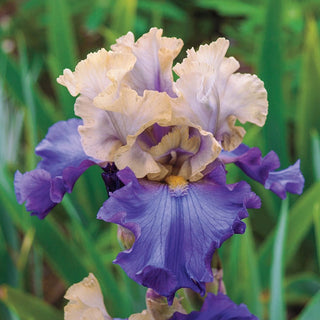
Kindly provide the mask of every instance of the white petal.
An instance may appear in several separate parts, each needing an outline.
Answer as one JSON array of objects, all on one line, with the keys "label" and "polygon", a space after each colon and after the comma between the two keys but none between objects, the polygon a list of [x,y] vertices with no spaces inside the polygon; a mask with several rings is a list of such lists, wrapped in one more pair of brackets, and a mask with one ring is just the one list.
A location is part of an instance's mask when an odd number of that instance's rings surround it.
[{"label": "white petal", "polygon": [[161,165],[160,167],[149,153],[141,149],[139,145],[135,141],[133,144],[127,145],[119,149],[116,155],[114,160],[116,165],[119,170],[129,167],[134,173],[137,178],[141,178],[145,177],[149,173],[153,173],[159,175],[162,170]]},{"label": "white petal", "polygon": [[[181,77],[186,74],[195,73],[199,73],[203,75],[209,74],[212,75],[218,70],[222,62],[225,58],[225,55],[229,46],[229,41],[223,38],[219,38],[217,41],[213,42],[209,45],[201,45],[197,51],[194,50],[194,48],[187,50],[187,58],[185,58],[181,64],[179,63],[175,65],[173,69],[178,76]],[[235,71],[239,68],[239,64],[236,60],[232,58],[233,70],[231,73]]]},{"label": "white petal", "polygon": [[[145,91],[143,97],[139,96],[135,91],[128,88],[122,88],[117,99],[106,91],[94,99],[94,106],[89,98],[81,96],[77,99],[75,107],[76,114],[84,119],[84,125],[79,127],[79,131],[84,150],[90,156],[103,161],[114,161],[115,154],[119,152],[124,153],[134,145],[137,136],[147,128],[156,123],[165,125],[172,119],[172,110],[170,97],[166,93],[162,93],[154,91]],[[136,161],[136,165],[141,162],[145,165],[140,169],[149,172],[160,171],[152,164],[147,164],[150,157],[146,155],[144,158],[141,153],[136,160],[131,157],[138,152],[133,148],[132,153],[129,157],[130,161]],[[119,160],[119,170],[125,162]]]},{"label": "white petal", "polygon": [[148,298],[146,299],[147,309],[153,317],[150,319],[159,320],[165,320],[170,319],[175,312],[179,312],[183,314],[186,314],[186,312],[182,306],[180,302],[182,298],[180,299],[174,298],[172,305],[169,306],[166,300],[162,297],[162,299],[152,299]]},{"label": "white petal", "polygon": [[79,300],[80,301],[76,301],[70,302],[65,306],[64,311],[64,319],[67,320],[108,320],[111,318],[104,317],[103,313],[100,309],[88,307],[88,306],[84,304]]},{"label": "white petal", "polygon": [[100,286],[97,280],[91,272],[88,277],[84,278],[82,281],[71,286],[67,291],[65,297],[66,299],[70,300],[65,309],[65,320],[71,320],[88,319],[88,315],[91,313],[92,317],[90,319],[93,320],[112,320],[106,310],[104,305],[103,298]]},{"label": "white petal", "polygon": [[190,160],[191,173],[189,179],[191,181],[195,181],[199,180],[204,176],[200,173],[206,168],[207,165],[211,163],[217,158],[221,151],[221,148],[219,144],[212,135],[211,133],[205,131],[198,128],[201,138],[201,145],[199,150]]},{"label": "white petal", "polygon": [[83,148],[86,154],[103,162],[114,161],[114,155],[119,148],[126,142],[126,136],[123,137],[121,132],[116,123],[112,118],[112,113],[109,113],[94,106],[92,100],[82,95],[77,98],[75,105],[75,113],[83,119],[83,125],[79,127],[79,131]]},{"label": "white petal", "polygon": [[134,314],[129,317],[128,320],[155,320],[152,316],[150,312],[146,310],[142,311],[142,312],[138,314]]},{"label": "white petal", "polygon": [[[80,319],[83,320],[112,320],[112,318],[110,317],[105,317],[101,311],[102,310],[100,310],[96,308],[90,308],[85,311]],[[79,318],[78,318],[74,320],[79,320]]]},{"label": "white petal", "polygon": [[[114,161],[116,152],[124,153],[134,145],[137,136],[147,128],[156,122],[165,125],[171,120],[172,116],[170,97],[165,93],[161,93],[154,91],[145,91],[143,98],[138,96],[136,92],[128,88],[122,88],[118,99],[114,100],[114,97],[106,93],[98,96],[94,101],[95,106],[90,99],[83,96],[78,97],[76,102],[75,109],[76,114],[82,118],[84,122],[79,128],[79,132],[81,136],[81,141],[86,154],[94,158],[105,162]],[[143,156],[141,151],[137,159],[132,158],[137,153],[137,149],[132,149],[132,152],[128,159],[139,166],[143,164],[141,168],[142,172],[158,172],[154,165],[149,163],[150,156]],[[129,165],[124,161],[118,160],[120,167]]]},{"label": "white petal", "polygon": [[131,53],[125,53],[121,54],[112,52],[108,52],[104,49],[101,49],[97,52],[88,54],[86,59],[78,63],[73,74],[69,69],[65,69],[63,75],[58,78],[57,82],[67,87],[71,95],[75,96],[80,93],[89,98],[92,99],[109,86],[114,81],[120,82],[124,75],[132,69],[136,59]]},{"label": "white petal", "polygon": [[144,90],[154,90],[162,92],[167,92],[170,96],[174,95],[172,88],[173,79],[171,70],[173,61],[180,51],[182,47],[183,43],[181,39],[162,37],[162,29],[151,28],[149,32],[145,34],[134,43],[134,35],[130,32],[117,40],[117,44],[112,46],[112,50],[116,52],[130,52],[135,56],[137,60],[131,72],[126,77],[125,82],[128,86],[137,91],[141,97],[143,94]]},{"label": "white petal", "polygon": [[213,42],[209,45],[204,45],[200,46],[198,52],[193,49],[188,50],[188,55],[181,64],[177,64],[173,70],[180,76],[175,85],[175,89],[177,93],[185,101],[180,101],[180,104],[188,104],[198,117],[198,124],[205,130],[215,133],[220,111],[219,100],[219,95],[216,88],[218,82],[222,87],[226,83],[231,74],[239,68],[239,63],[233,57],[225,58],[226,52],[229,46],[229,41],[220,37],[217,41]]},{"label": "white petal", "polygon": [[107,111],[112,111],[117,120],[118,127],[121,128],[124,137],[131,136],[135,136],[154,123],[166,123],[171,120],[172,116],[170,97],[166,93],[162,93],[154,91],[145,91],[142,97],[138,95],[135,91],[128,88],[123,88],[120,93],[119,98],[115,101],[107,94],[100,94],[94,101],[95,106]]},{"label": "white petal", "polygon": [[255,75],[237,73],[230,76],[230,77],[225,88],[219,88],[219,93],[221,97],[220,114],[215,136],[222,142],[222,145],[225,150],[233,150],[241,143],[245,132],[243,128],[234,126],[235,119],[238,119],[241,123],[250,122],[262,127],[265,122],[268,110],[267,93],[264,87],[264,83]]},{"label": "white petal", "polygon": [[[262,81],[255,76],[249,75],[233,74],[239,67],[238,63],[233,57],[228,58],[224,57],[229,44],[228,40],[222,39],[218,39],[217,41],[205,46],[201,46],[197,52],[192,49],[188,52],[188,56],[182,63],[175,66],[174,70],[180,76],[175,85],[175,89],[180,99],[176,106],[180,111],[183,104],[188,105],[197,116],[197,120],[194,116],[192,122],[199,125],[205,130],[213,133],[215,137],[222,145],[225,150],[232,150],[240,144],[246,131],[241,127],[237,127],[234,125],[237,119],[242,123],[249,122],[262,126],[266,119],[268,103],[267,102],[267,94]],[[189,114],[185,116],[190,116],[190,112],[186,109]]]}]

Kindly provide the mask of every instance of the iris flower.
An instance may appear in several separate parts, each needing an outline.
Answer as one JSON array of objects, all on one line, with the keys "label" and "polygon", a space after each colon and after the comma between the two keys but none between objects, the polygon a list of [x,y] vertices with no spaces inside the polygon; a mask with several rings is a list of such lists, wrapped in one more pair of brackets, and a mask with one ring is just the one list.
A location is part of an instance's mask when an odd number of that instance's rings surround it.
[{"label": "iris flower", "polygon": [[[43,158],[36,170],[22,174],[17,171],[15,179],[16,194],[20,203],[26,201],[26,208],[41,219],[61,200],[65,192],[71,192],[74,182],[91,165],[96,164],[105,169],[105,181],[111,182],[109,197],[98,213],[98,218],[116,224],[131,231],[135,240],[133,245],[119,254],[115,260],[133,280],[154,290],[172,302],[175,293],[180,287],[189,288],[201,294],[205,294],[205,283],[214,281],[210,264],[213,253],[223,242],[234,234],[245,232],[245,223],[241,220],[248,216],[247,208],[260,208],[260,200],[245,181],[227,185],[225,165],[233,162],[250,177],[256,180],[282,198],[286,197],[286,192],[301,193],[304,181],[299,168],[299,162],[283,171],[275,171],[280,165],[277,155],[272,151],[263,158],[258,148],[250,148],[241,143],[246,131],[235,123],[249,122],[261,126],[265,123],[268,107],[267,94],[262,81],[255,75],[235,73],[240,66],[235,58],[225,56],[230,42],[222,37],[209,45],[203,45],[196,51],[192,49],[187,51],[187,56],[181,63],[174,66],[173,70],[179,77],[177,81],[173,82],[172,63],[184,44],[179,39],[162,37],[162,30],[153,28],[136,42],[131,32],[117,40],[109,52],[103,49],[89,55],[77,65],[74,72],[66,68],[58,80],[76,99],[75,114],[83,119],[73,119],[55,124],[35,151]],[[117,175],[108,171],[111,165],[117,170]]]}]

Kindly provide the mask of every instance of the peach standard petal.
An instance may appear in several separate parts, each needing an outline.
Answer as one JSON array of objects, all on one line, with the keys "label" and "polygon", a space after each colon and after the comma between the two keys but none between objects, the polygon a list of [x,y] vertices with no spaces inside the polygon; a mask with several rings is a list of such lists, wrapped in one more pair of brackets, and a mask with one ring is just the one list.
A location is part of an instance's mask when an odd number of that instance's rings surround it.
[{"label": "peach standard petal", "polygon": [[79,62],[76,67],[74,73],[69,69],[65,69],[62,75],[57,78],[58,83],[67,87],[71,95],[75,96],[79,94],[79,93],[93,100],[97,95],[108,87],[114,81],[120,82],[124,75],[132,69],[137,59],[131,53],[121,53],[109,52],[104,49],[100,49],[99,51],[87,54],[87,58]]},{"label": "peach standard petal", "polygon": [[236,119],[243,123],[250,122],[262,127],[265,121],[268,107],[267,94],[262,81],[255,76],[243,74],[234,73],[239,67],[239,63],[232,57],[226,58],[225,55],[229,45],[229,41],[225,39],[221,38],[209,45],[200,46],[199,50],[195,51],[194,49],[188,50],[188,56],[182,63],[175,66],[174,70],[180,77],[175,84],[174,89],[180,99],[180,111],[181,105],[188,105],[197,116],[198,120],[192,120],[206,131],[210,131],[221,144],[225,150],[234,150],[242,141],[245,131],[242,127],[235,126]]},{"label": "peach standard petal", "polygon": [[132,53],[135,56],[137,60],[131,72],[127,74],[124,81],[128,86],[137,91],[141,97],[143,94],[144,90],[153,90],[161,92],[166,92],[171,96],[175,95],[172,89],[173,82],[172,69],[172,64],[181,49],[183,45],[182,39],[162,37],[162,29],[151,28],[149,32],[145,34],[135,42],[134,35],[130,32],[126,35],[118,39],[116,44],[111,47],[114,52]]}]

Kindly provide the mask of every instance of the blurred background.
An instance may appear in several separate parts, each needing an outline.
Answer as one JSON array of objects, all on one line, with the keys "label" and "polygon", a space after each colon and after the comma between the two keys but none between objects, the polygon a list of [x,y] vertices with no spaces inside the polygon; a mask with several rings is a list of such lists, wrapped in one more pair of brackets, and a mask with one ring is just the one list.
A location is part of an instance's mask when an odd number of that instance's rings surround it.
[{"label": "blurred background", "polygon": [[[69,286],[93,272],[100,282],[108,311],[114,317],[126,317],[145,308],[145,289],[137,285],[126,276],[119,266],[111,264],[121,247],[117,239],[117,227],[95,219],[98,210],[107,196],[98,168],[90,168],[77,183],[72,194],[67,196],[43,221],[29,215],[16,201],[13,186],[14,172],[18,169],[22,172],[33,170],[39,160],[34,154],[34,148],[44,137],[49,127],[57,121],[74,117],[73,108],[74,100],[64,87],[58,85],[55,80],[66,67],[73,70],[79,60],[102,47],[109,48],[118,37],[132,30],[137,38],[154,26],[163,28],[165,36],[182,38],[185,45],[176,62],[184,59],[186,49],[210,42],[221,36],[229,38],[231,45],[227,55],[236,57],[241,63],[241,72],[256,73],[262,78],[268,91],[269,113],[266,125],[262,128],[247,126],[245,141],[248,145],[260,147],[264,155],[272,149],[278,153],[283,169],[299,158],[306,183],[303,195],[290,197],[283,202],[257,184],[250,182],[256,193],[262,198],[262,209],[251,211],[250,218],[246,219],[247,229],[245,235],[235,235],[218,250],[223,263],[224,279],[228,294],[235,302],[247,304],[250,311],[262,319],[293,319],[306,320],[319,319],[320,309],[320,102],[320,0],[116,0],[7,0],[0,3],[0,262],[0,320],[63,320],[64,293]],[[245,178],[237,168],[228,167],[230,183]],[[186,300],[185,307],[191,310]]]}]

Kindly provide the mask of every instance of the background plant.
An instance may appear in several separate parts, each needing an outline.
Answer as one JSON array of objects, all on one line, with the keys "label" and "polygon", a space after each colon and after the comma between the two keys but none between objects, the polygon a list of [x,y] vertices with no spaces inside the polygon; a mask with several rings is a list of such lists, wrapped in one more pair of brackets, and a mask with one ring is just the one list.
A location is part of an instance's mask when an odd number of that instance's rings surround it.
[{"label": "background plant", "polygon": [[[110,314],[121,317],[143,310],[145,290],[129,279],[119,267],[111,264],[119,249],[115,227],[94,219],[107,195],[102,180],[96,180],[99,169],[93,167],[78,181],[72,194],[64,199],[45,220],[41,221],[25,212],[24,207],[17,204],[13,188],[13,174],[18,167],[22,172],[33,169],[38,160],[34,154],[34,148],[54,122],[73,117],[74,99],[55,80],[64,68],[72,68],[89,52],[104,47],[109,48],[116,38],[131,30],[138,37],[154,26],[164,28],[164,35],[183,38],[186,48],[210,42],[221,35],[231,40],[231,52],[241,63],[241,72],[257,73],[265,82],[269,98],[269,114],[266,126],[262,129],[248,126],[246,140],[250,146],[257,146],[264,150],[273,149],[279,154],[283,168],[299,157],[306,182],[304,195],[281,202],[257,184],[255,190],[262,198],[262,209],[251,213],[245,235],[236,235],[226,242],[220,250],[228,294],[236,303],[244,302],[260,319],[317,319],[320,309],[320,136],[320,44],[319,39],[320,1],[276,0],[174,0],[170,1],[124,0],[27,0],[9,0],[0,3],[0,160],[0,301],[0,319],[63,319],[63,295],[67,287],[93,272],[100,281]],[[230,168],[230,182],[244,177],[241,173]]]}]

